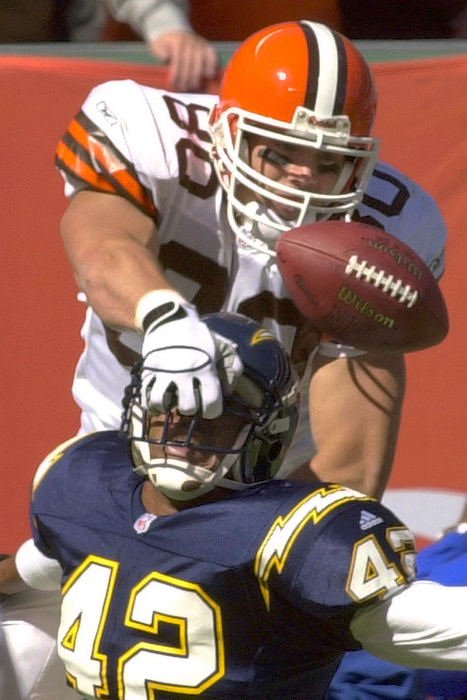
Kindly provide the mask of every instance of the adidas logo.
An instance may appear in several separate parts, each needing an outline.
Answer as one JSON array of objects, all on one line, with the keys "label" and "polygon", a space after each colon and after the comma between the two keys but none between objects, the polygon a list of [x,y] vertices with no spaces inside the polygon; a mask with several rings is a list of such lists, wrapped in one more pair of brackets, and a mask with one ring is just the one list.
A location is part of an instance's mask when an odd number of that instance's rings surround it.
[{"label": "adidas logo", "polygon": [[362,510],[360,516],[359,525],[362,530],[366,530],[379,524],[383,522],[382,517],[373,514],[367,511]]}]

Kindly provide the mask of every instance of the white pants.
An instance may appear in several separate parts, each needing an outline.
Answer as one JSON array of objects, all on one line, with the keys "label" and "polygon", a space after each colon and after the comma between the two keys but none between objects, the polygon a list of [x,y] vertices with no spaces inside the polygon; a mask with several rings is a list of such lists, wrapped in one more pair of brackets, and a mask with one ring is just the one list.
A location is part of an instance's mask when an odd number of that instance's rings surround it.
[{"label": "white pants", "polygon": [[[8,694],[1,700],[29,700],[78,700],[78,694],[66,685],[64,667],[57,654],[56,637],[59,623],[60,605],[60,593],[30,590],[7,598],[2,605],[2,615],[1,626],[5,645],[10,658],[0,664],[3,674],[0,685],[8,689]],[[15,698],[16,686],[19,692]],[[2,655],[6,650],[0,648]]]}]

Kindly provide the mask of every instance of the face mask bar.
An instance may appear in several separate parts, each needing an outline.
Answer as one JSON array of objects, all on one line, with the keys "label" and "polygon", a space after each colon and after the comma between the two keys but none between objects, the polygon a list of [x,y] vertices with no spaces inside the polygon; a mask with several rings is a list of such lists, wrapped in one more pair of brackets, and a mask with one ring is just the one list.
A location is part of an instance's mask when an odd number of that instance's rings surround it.
[{"label": "face mask bar", "polygon": [[207,421],[198,415],[181,417],[186,435],[183,439],[170,438],[170,432],[174,430],[173,426],[174,414],[170,412],[164,415],[162,433],[159,437],[155,437],[151,421],[155,418],[154,414],[136,405],[133,410],[135,420],[132,426],[131,442],[137,442],[144,441],[148,446],[169,447],[180,447],[192,450],[221,455],[239,455],[245,452],[247,440],[250,434],[264,422],[265,416],[259,413],[255,416],[246,403],[241,400],[230,397],[224,403],[224,414],[237,416],[243,418],[248,428],[246,437],[239,445],[236,438],[235,443],[224,446],[208,443],[203,444],[197,441],[196,433],[200,421]]},{"label": "face mask bar", "polygon": [[[303,107],[297,107],[292,124],[264,117],[235,108],[231,108],[222,113],[211,129],[214,142],[214,161],[220,182],[227,194],[227,214],[229,222],[236,234],[245,242],[271,255],[276,254],[264,240],[254,240],[259,231],[255,223],[266,225],[277,232],[277,237],[283,232],[315,220],[326,218],[334,214],[344,214],[348,219],[361,201],[378,156],[379,140],[369,137],[355,137],[350,134],[350,124],[348,118],[344,116],[320,119],[317,115]],[[275,182],[250,166],[247,137],[251,134],[270,140],[341,156],[347,159],[332,192],[324,194],[312,191],[305,191]],[[267,201],[282,203],[296,210],[296,218],[284,220],[268,207],[258,205],[254,202],[245,203],[238,197],[238,189],[242,186]],[[350,184],[353,189],[344,191]],[[232,136],[232,130],[235,134],[235,142]]]},{"label": "face mask bar", "polygon": [[[252,458],[264,444],[264,452],[269,443],[277,442],[278,438],[273,434],[287,431],[290,424],[282,425],[276,420],[280,405],[280,400],[274,396],[274,405],[270,405],[272,392],[269,392],[269,402],[254,381],[247,377],[241,376],[238,389],[246,392],[251,401],[236,395],[225,396],[224,413],[241,417],[245,422],[229,445],[222,446],[205,442],[200,444],[196,435],[198,422],[203,420],[200,416],[182,417],[186,422],[186,436],[179,440],[170,437],[173,413],[165,414],[160,436],[154,437],[151,433],[153,429],[150,422],[155,419],[153,414],[142,408],[137,390],[132,391],[132,399],[126,412],[125,430],[132,446],[136,472],[143,476],[147,476],[168,495],[176,500],[188,500],[201,495],[216,486],[237,490],[257,481]],[[221,456],[218,466],[212,471],[169,455],[154,457],[151,453],[151,446],[166,447],[180,447]],[[189,479],[199,481],[200,487],[194,492],[183,493],[182,488],[183,481]],[[270,437],[268,427],[271,427],[272,434]]]}]

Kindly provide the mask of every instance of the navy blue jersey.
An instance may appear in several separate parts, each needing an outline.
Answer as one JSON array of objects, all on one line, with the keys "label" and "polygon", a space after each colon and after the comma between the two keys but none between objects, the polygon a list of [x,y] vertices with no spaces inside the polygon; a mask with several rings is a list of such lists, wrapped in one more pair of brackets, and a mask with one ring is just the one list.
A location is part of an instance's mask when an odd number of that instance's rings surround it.
[{"label": "navy blue jersey", "polygon": [[66,666],[68,681],[84,696],[125,700],[187,697],[325,699],[326,689],[344,651],[359,648],[348,627],[357,608],[408,582],[414,548],[413,537],[395,516],[379,503],[352,490],[333,485],[273,481],[253,486],[219,501],[189,507],[177,513],[158,517],[146,513],[141,501],[142,479],[134,474],[126,440],[115,431],[91,434],[56,452],[43,464],[35,478],[32,514],[35,543],[46,555],[56,558],[63,568],[63,599],[58,641],[59,653]]}]

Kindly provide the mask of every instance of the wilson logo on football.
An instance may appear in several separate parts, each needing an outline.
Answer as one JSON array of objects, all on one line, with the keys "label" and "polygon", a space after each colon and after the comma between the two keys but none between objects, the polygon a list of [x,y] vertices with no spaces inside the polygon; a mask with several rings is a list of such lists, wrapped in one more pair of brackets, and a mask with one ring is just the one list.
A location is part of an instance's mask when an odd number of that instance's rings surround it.
[{"label": "wilson logo on football", "polygon": [[337,295],[339,300],[352,307],[359,312],[376,323],[384,326],[390,328],[394,327],[395,320],[392,318],[375,310],[373,306],[369,302],[347,287],[344,284],[339,290]]},{"label": "wilson logo on football", "polygon": [[389,293],[390,297],[397,298],[400,303],[407,303],[407,307],[410,308],[416,303],[418,296],[417,290],[413,290],[409,284],[404,284],[401,279],[397,279],[391,274],[387,275],[385,271],[376,269],[376,265],[369,265],[366,260],[360,261],[357,255],[352,255],[349,259],[348,263],[345,269],[345,274],[350,275],[354,274],[357,279],[363,278],[366,282],[371,283],[385,293]]},{"label": "wilson logo on football", "polygon": [[449,329],[449,318],[443,295],[437,281],[426,264],[409,245],[377,227],[361,222],[346,222],[331,219],[304,225],[286,232],[280,236],[276,246],[277,264],[291,298],[302,314],[320,331],[331,335],[336,341],[365,350],[400,352],[411,352],[432,346],[442,341]]},{"label": "wilson logo on football", "polygon": [[403,267],[414,276],[422,280],[422,271],[419,266],[415,263],[407,256],[400,252],[397,248],[391,247],[383,241],[379,240],[375,240],[368,238],[367,240],[368,246],[390,256],[399,266]]}]

